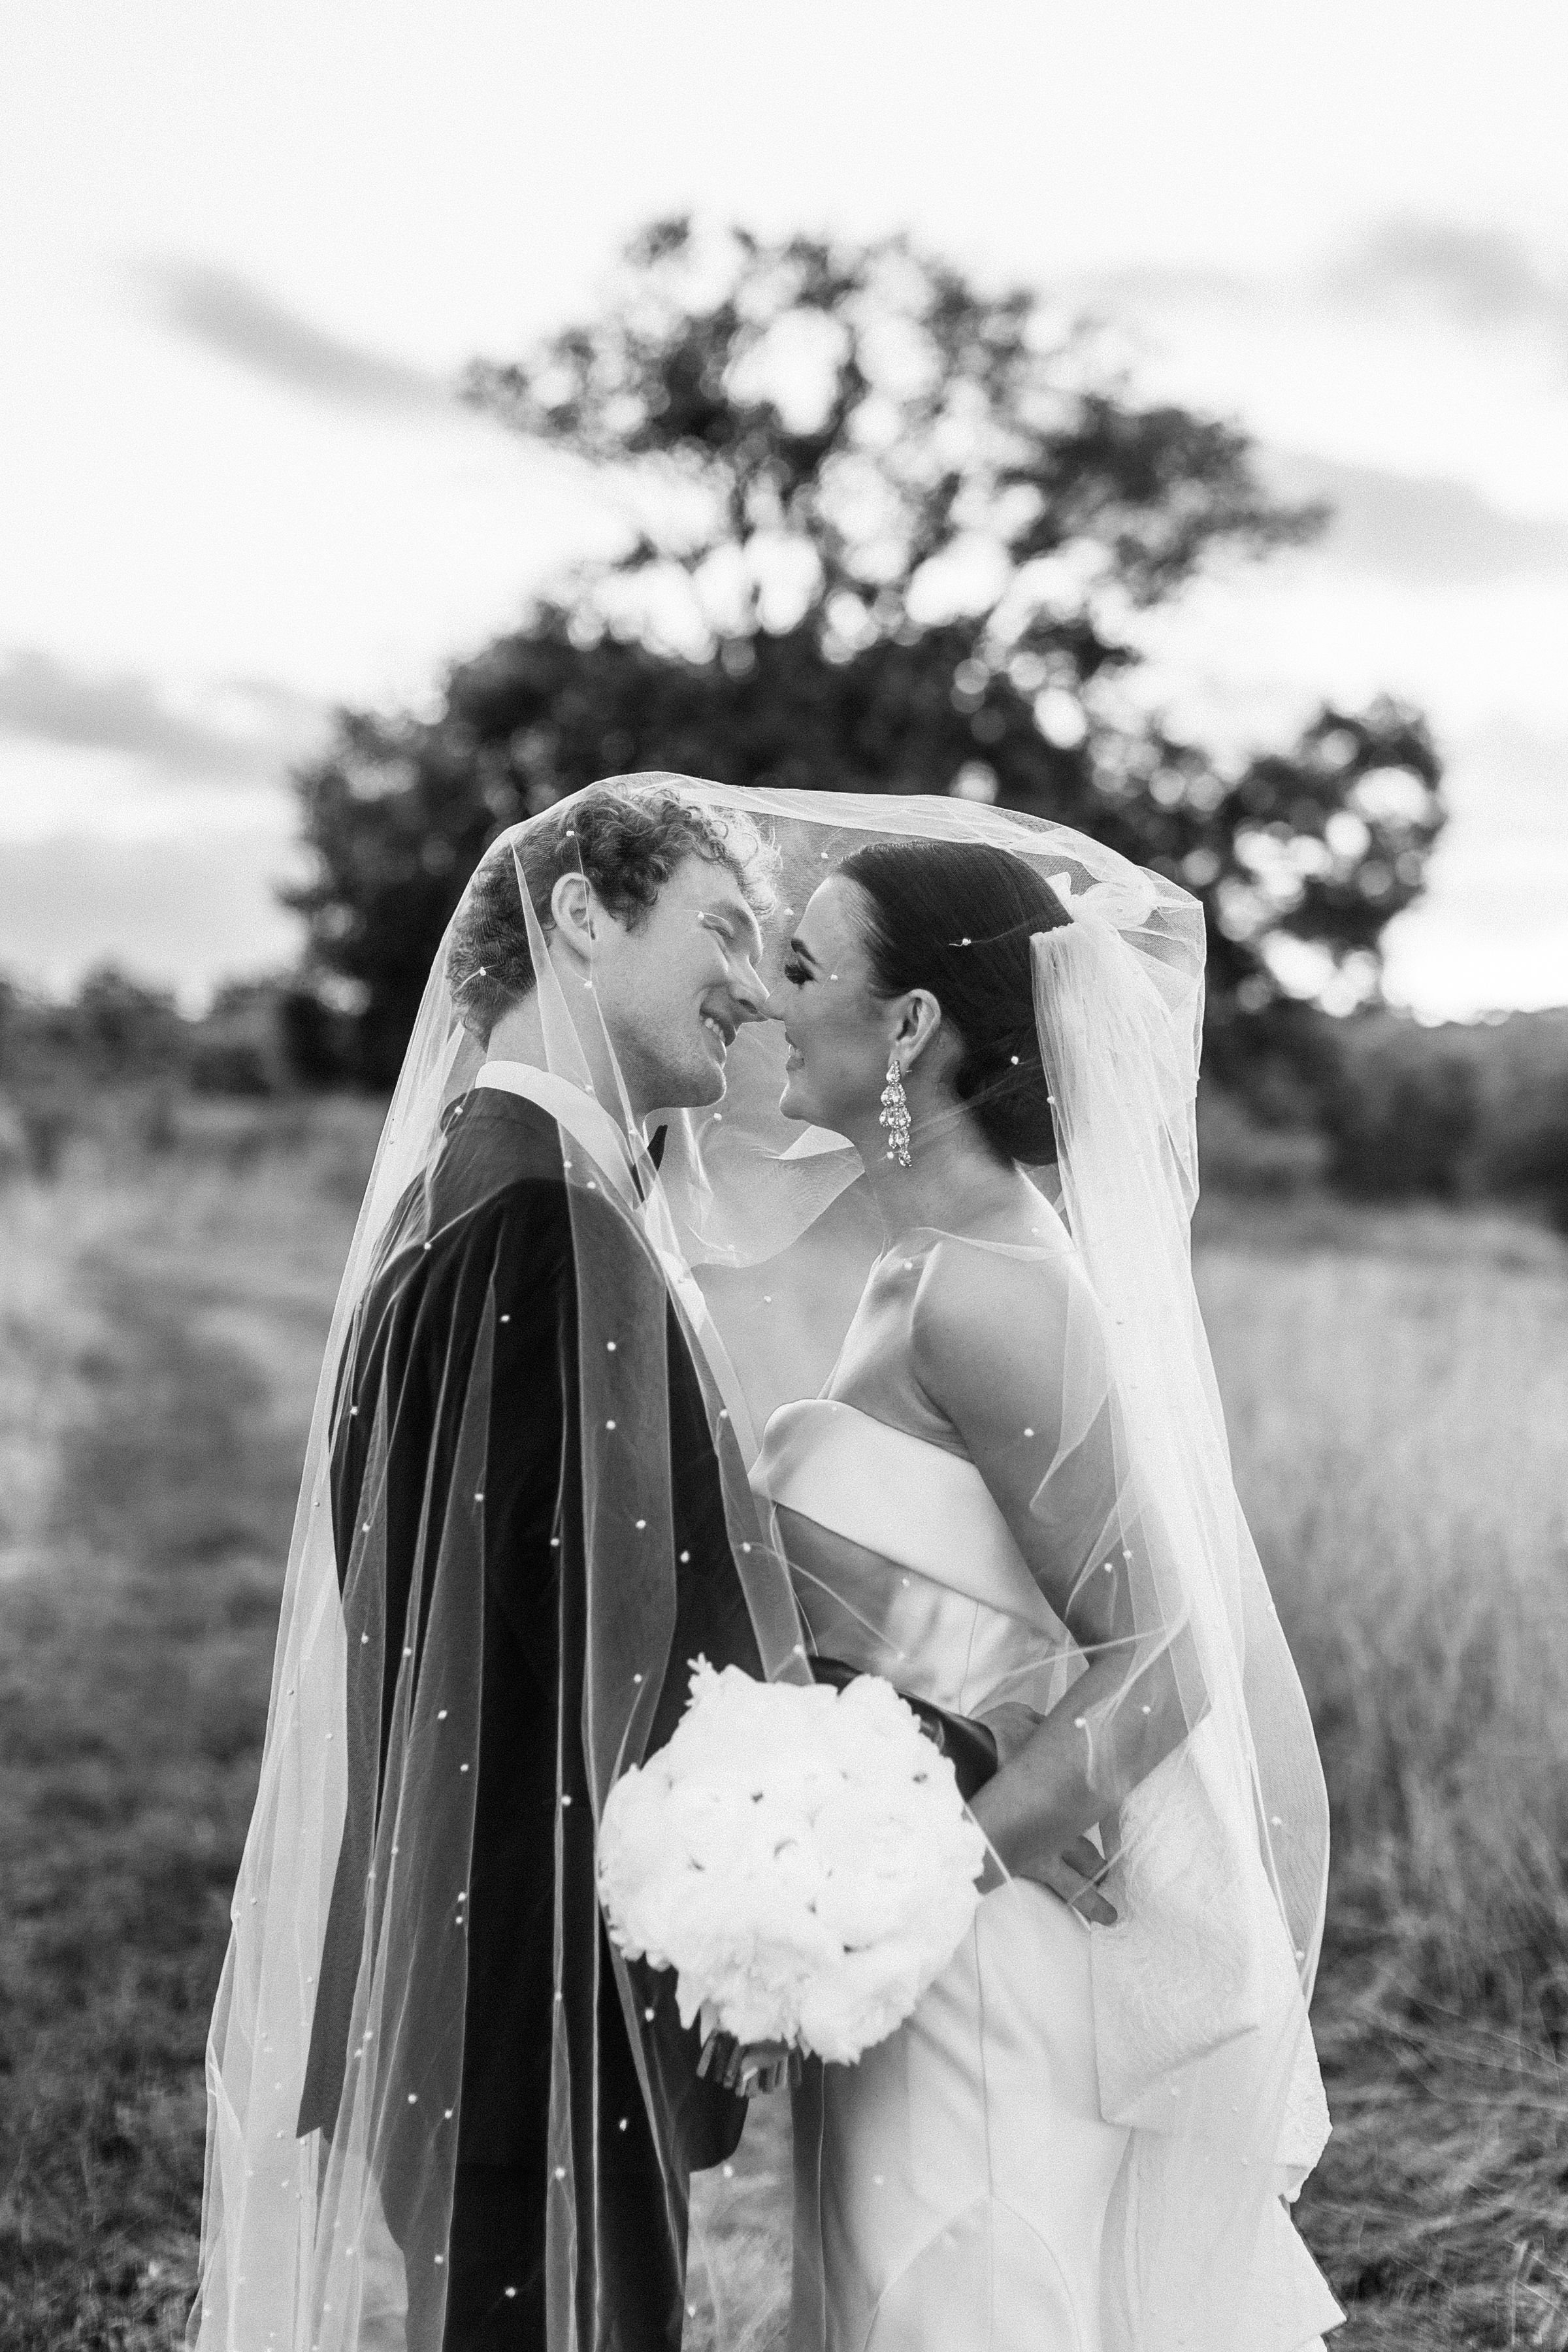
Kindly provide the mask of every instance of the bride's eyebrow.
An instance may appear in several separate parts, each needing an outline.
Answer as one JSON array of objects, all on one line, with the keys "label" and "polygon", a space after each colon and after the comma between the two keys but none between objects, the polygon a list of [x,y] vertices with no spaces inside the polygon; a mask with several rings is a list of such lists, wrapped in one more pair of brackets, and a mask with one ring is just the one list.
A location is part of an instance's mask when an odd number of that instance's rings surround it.
[{"label": "bride's eyebrow", "polygon": [[791,952],[801,957],[816,968],[821,969],[818,961],[798,934],[792,937],[789,944]]}]

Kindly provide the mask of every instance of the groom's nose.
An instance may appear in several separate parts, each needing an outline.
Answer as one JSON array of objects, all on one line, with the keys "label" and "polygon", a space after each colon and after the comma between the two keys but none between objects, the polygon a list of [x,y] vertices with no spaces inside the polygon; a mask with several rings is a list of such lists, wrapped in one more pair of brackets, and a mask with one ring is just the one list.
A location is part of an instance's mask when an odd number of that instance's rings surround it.
[{"label": "groom's nose", "polygon": [[742,1023],[760,1021],[773,1017],[769,1009],[769,993],[766,984],[753,965],[747,961],[732,971],[731,987],[738,1018]]}]

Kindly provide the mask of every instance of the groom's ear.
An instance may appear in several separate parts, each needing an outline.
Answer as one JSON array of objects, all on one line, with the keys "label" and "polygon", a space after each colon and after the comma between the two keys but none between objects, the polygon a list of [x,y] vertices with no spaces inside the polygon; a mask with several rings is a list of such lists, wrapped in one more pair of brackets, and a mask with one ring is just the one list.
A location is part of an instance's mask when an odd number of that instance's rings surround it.
[{"label": "groom's ear", "polygon": [[574,959],[585,964],[593,956],[597,927],[603,915],[586,878],[580,873],[571,873],[559,877],[551,892],[551,912],[555,936]]}]

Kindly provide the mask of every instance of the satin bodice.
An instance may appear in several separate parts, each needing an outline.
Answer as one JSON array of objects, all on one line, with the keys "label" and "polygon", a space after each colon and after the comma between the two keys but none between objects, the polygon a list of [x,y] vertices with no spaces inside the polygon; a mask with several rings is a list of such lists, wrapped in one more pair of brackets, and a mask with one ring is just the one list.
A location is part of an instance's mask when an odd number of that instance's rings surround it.
[{"label": "satin bodice", "polygon": [[1038,1590],[980,1473],[967,1457],[872,1417],[840,1399],[828,1396],[783,1406],[771,1418],[751,1477],[755,1491],[787,1515],[787,1542],[798,1601],[817,1649],[956,1713],[970,1715],[1004,1699],[1017,1699],[1044,1711],[1063,1687],[1068,1650],[1063,1629]]}]

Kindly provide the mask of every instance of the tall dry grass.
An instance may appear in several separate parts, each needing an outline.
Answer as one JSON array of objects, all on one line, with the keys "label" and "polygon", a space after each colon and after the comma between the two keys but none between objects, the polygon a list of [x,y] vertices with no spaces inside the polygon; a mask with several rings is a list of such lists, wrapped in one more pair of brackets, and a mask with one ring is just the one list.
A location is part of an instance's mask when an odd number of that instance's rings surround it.
[{"label": "tall dry grass", "polygon": [[1428,1212],[1394,1216],[1309,1209],[1222,1218],[1199,1258],[1199,1281],[1224,1391],[1239,1486],[1313,1706],[1333,1811],[1333,1853],[1327,1937],[1313,2015],[1335,2116],[1335,2137],[1300,2208],[1303,2228],[1352,2313],[1347,2344],[1568,2346],[1568,2083],[1559,2056],[1568,2019],[1568,1249],[1545,1232]]},{"label": "tall dry grass", "polygon": [[137,1152],[114,1130],[82,1137],[58,1184],[0,1190],[0,2347],[11,2352],[163,2352],[181,2341],[194,2281],[205,2122],[203,2046],[257,1775],[284,1555],[318,1360],[374,1128],[329,1108],[300,1131],[205,1116],[180,1151]]}]

